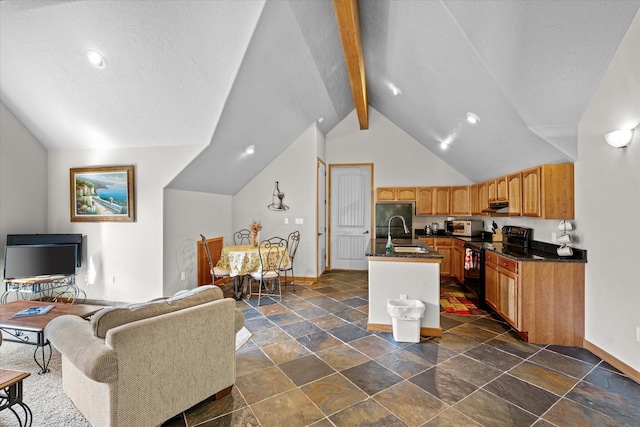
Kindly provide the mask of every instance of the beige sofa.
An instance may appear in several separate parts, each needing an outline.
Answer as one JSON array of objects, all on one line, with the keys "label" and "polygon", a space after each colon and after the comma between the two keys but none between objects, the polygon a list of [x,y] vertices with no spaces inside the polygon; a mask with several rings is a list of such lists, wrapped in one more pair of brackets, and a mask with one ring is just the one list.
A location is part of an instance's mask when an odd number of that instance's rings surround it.
[{"label": "beige sofa", "polygon": [[121,307],[105,308],[94,315],[90,322],[75,316],[61,316],[51,321],[44,334],[62,355],[63,390],[93,426],[133,427],[158,425],[185,410],[213,395],[220,397],[230,392],[235,380],[235,336],[244,324],[244,317],[232,298],[223,298],[220,288],[210,285],[179,293],[168,299]]}]

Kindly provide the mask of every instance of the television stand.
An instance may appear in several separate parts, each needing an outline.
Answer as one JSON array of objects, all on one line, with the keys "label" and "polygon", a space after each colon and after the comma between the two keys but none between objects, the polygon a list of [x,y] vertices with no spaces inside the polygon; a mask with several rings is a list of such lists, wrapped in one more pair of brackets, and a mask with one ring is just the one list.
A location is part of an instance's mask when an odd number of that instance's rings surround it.
[{"label": "television stand", "polygon": [[84,291],[77,287],[75,283],[75,275],[67,276],[57,275],[59,276],[42,276],[29,278],[5,279],[5,291],[0,297],[0,304],[5,304],[9,295],[16,294],[18,299],[29,300],[51,301],[56,302],[64,300],[71,300],[71,303],[75,303],[80,296],[85,297],[86,295]]}]

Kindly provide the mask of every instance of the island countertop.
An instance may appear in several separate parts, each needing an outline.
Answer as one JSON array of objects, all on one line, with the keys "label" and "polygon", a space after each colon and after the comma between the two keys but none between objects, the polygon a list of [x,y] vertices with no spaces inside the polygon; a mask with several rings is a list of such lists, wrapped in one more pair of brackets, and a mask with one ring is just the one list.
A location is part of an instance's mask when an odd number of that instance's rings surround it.
[{"label": "island countertop", "polygon": [[[371,239],[366,252],[366,257],[409,258],[428,258],[441,259],[444,257],[430,246],[419,239],[393,239],[394,251],[391,253],[386,253],[386,247],[387,239],[381,238],[377,239]],[[405,252],[395,251],[395,247],[400,248],[416,247],[424,249],[424,252]]]}]

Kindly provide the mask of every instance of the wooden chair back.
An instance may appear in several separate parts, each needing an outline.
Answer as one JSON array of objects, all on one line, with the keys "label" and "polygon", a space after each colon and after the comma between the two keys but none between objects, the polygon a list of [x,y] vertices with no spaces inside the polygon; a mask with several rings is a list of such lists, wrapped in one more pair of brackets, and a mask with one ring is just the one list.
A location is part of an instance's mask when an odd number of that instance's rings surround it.
[{"label": "wooden chair back", "polygon": [[[201,234],[201,240],[197,242],[197,285],[199,286],[211,284],[213,283],[211,271],[220,259],[221,252],[223,247],[223,237],[218,237],[207,239]],[[221,281],[225,279],[217,279]]]}]

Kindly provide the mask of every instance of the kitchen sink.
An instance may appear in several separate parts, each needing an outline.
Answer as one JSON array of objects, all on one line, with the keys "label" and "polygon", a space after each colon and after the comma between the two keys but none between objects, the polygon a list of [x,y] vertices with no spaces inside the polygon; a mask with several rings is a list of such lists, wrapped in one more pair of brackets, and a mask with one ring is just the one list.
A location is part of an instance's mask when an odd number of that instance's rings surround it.
[{"label": "kitchen sink", "polygon": [[393,250],[396,253],[425,253],[427,252],[426,248],[418,246],[395,246]]}]

